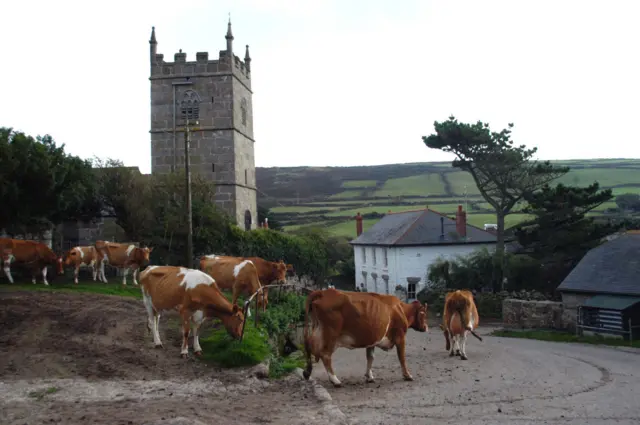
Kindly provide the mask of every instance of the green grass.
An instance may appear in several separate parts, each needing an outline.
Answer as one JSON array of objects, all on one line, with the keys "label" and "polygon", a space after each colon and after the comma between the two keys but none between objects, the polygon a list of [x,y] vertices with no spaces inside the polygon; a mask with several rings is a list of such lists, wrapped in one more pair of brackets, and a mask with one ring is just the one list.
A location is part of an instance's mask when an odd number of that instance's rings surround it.
[{"label": "green grass", "polygon": [[617,208],[617,204],[613,201],[609,202],[606,202],[602,204],[596,208],[591,211],[604,211],[605,209],[612,208]]},{"label": "green grass", "polygon": [[223,367],[230,368],[256,365],[265,360],[270,355],[271,351],[265,330],[260,327],[256,328],[253,323],[248,320],[245,326],[243,341],[235,340],[230,336],[224,327],[216,329],[212,332],[210,336],[200,338],[200,343],[203,349],[203,353],[202,360],[214,363]]},{"label": "green grass", "polygon": [[329,196],[329,199],[345,199],[358,197],[362,195],[363,191],[361,190],[348,190],[346,191],[337,193],[333,195]]},{"label": "green grass", "polygon": [[622,194],[629,193],[640,194],[640,186],[627,186],[629,187],[624,187],[612,188],[612,194],[615,196]]},{"label": "green grass", "polygon": [[273,379],[277,379],[282,377],[289,373],[293,372],[297,367],[304,368],[305,364],[304,353],[300,346],[299,350],[286,357],[274,357],[270,364],[269,377]]},{"label": "green grass", "polygon": [[[355,238],[356,236],[356,224],[355,220],[349,220],[327,227],[327,230],[332,234],[338,236],[345,236]],[[367,231],[372,225],[379,221],[379,219],[363,219],[363,231]]]},{"label": "green grass", "polygon": [[445,186],[440,173],[429,173],[408,177],[391,179],[387,180],[382,188],[374,193],[374,196],[431,196],[446,195]]},{"label": "green grass", "polygon": [[479,195],[479,191],[475,182],[472,177],[470,173],[463,171],[454,171],[443,174],[443,176],[449,183],[451,187],[452,194],[461,195],[465,194],[465,185],[466,187],[466,193],[470,195]]},{"label": "green grass", "polygon": [[444,214],[455,213],[455,212],[459,204],[426,204],[422,205],[404,205],[400,206],[390,205],[382,205],[338,211],[331,212],[326,216],[336,217],[345,216],[354,216],[359,212],[362,214],[372,213],[374,212],[387,214],[390,211],[394,213],[405,211],[413,211],[423,209],[425,209],[428,205],[430,209]]},{"label": "green grass", "polygon": [[65,280],[73,278],[59,276],[54,280],[49,282],[50,286],[45,286],[39,278],[36,284],[28,283],[20,283],[10,284],[4,279],[0,285],[0,290],[9,291],[22,290],[46,292],[81,293],[90,293],[138,298],[142,298],[140,287],[135,285],[128,279],[127,286],[123,288],[121,278],[113,277],[108,279],[111,281],[107,284],[90,281],[82,281],[77,285]]},{"label": "green grass", "polygon": [[569,170],[569,173],[554,181],[554,183],[562,183],[568,185],[587,186],[594,183],[597,180],[601,188],[624,184],[632,183],[639,178],[639,169],[633,169],[599,168],[593,167],[594,168]]},{"label": "green grass", "polygon": [[270,211],[275,214],[282,213],[304,213],[316,211],[329,210],[334,210],[338,208],[337,206],[331,206],[327,205],[322,207],[296,206],[280,206],[271,208]]},{"label": "green grass", "polygon": [[[483,229],[485,224],[496,224],[496,218],[495,214],[489,214],[467,214],[467,222],[470,224]],[[505,217],[505,230],[521,222],[531,218],[532,216],[524,214],[510,214]]]},{"label": "green grass", "polygon": [[355,188],[364,188],[375,187],[376,185],[376,180],[348,180],[350,181],[345,181],[343,182],[341,187],[346,188],[344,189]]},{"label": "green grass", "polygon": [[490,335],[501,337],[530,339],[555,342],[582,343],[598,345],[619,346],[630,346],[640,348],[640,341],[633,341],[632,345],[627,341],[620,339],[601,336],[597,335],[589,336],[585,335],[581,336],[566,332],[539,330],[513,331],[511,330],[496,330]]},{"label": "green grass", "polygon": [[56,387],[50,387],[45,389],[36,391],[32,391],[28,393],[28,397],[34,398],[38,400],[42,400],[46,395],[53,394],[59,391],[60,390]]}]

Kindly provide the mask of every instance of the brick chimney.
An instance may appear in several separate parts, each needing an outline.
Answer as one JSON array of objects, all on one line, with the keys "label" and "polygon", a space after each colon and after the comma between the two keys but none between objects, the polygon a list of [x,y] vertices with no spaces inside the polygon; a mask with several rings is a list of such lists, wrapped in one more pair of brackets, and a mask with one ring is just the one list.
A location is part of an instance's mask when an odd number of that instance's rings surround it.
[{"label": "brick chimney", "polygon": [[456,213],[456,230],[460,237],[465,238],[466,236],[467,222],[466,217],[466,213],[463,209],[462,205],[458,205],[458,209]]},{"label": "brick chimney", "polygon": [[357,236],[360,236],[362,234],[363,230],[363,226],[362,221],[363,219],[360,213],[361,212],[358,212],[355,218],[356,220],[356,232]]}]

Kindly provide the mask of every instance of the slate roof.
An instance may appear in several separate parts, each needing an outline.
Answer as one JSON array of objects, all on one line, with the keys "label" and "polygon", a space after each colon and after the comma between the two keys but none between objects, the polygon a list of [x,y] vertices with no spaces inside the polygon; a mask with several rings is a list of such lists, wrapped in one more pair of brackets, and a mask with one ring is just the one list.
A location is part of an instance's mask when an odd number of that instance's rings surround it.
[{"label": "slate roof", "polygon": [[589,251],[558,287],[557,291],[595,293],[640,296],[640,232],[628,232],[616,238],[604,243]]},{"label": "slate roof", "polygon": [[[456,224],[455,220],[435,211],[428,209],[387,214],[370,228],[355,239],[349,242],[353,245],[411,246],[446,245],[463,244],[496,243],[496,235],[477,227],[467,224],[467,239],[460,238],[456,230]],[[444,226],[444,232],[441,231]]]}]

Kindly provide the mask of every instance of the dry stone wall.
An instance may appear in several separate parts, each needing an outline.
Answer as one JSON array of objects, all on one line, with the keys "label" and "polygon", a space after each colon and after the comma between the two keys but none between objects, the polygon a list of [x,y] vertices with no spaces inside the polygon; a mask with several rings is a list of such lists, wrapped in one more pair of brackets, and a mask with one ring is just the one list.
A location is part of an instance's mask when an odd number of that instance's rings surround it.
[{"label": "dry stone wall", "polygon": [[563,304],[561,302],[545,301],[532,301],[512,299],[505,299],[502,304],[503,326],[507,329],[542,329],[565,330],[572,330],[575,326],[575,321],[564,314]]}]

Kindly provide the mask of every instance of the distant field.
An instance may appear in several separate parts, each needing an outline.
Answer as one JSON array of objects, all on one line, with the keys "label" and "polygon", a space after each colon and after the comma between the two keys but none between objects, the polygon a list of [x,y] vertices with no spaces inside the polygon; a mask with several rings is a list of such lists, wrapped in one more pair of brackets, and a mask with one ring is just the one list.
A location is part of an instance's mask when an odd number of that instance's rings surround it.
[{"label": "distant field", "polygon": [[346,189],[350,188],[371,187],[375,187],[376,185],[376,181],[374,180],[352,180],[350,181],[345,181],[342,183],[342,187]]},{"label": "distant field", "polygon": [[390,179],[386,181],[382,188],[373,194],[378,197],[389,196],[436,196],[445,194],[445,188],[441,174],[431,173],[424,175],[418,175],[404,178]]},{"label": "distant field", "polygon": [[[420,209],[427,207],[453,217],[458,204],[466,205],[469,222],[480,227],[486,223],[495,223],[495,216],[489,212],[491,208],[481,196],[470,174],[451,167],[450,162],[416,163],[360,167],[295,167],[257,168],[257,181],[260,188],[259,203],[269,208],[275,219],[281,222],[287,231],[309,226],[300,221],[318,223],[336,234],[346,234],[355,236],[355,223],[349,223],[358,211],[363,214],[395,212]],[[600,182],[600,188],[610,188],[614,196],[625,193],[640,193],[640,159],[553,160],[552,163],[571,167],[570,173],[555,181],[570,185],[586,186],[596,181]],[[515,224],[526,217],[520,213],[507,216],[507,227]],[[615,207],[614,201],[601,205],[593,214],[602,214],[606,209]]]}]

